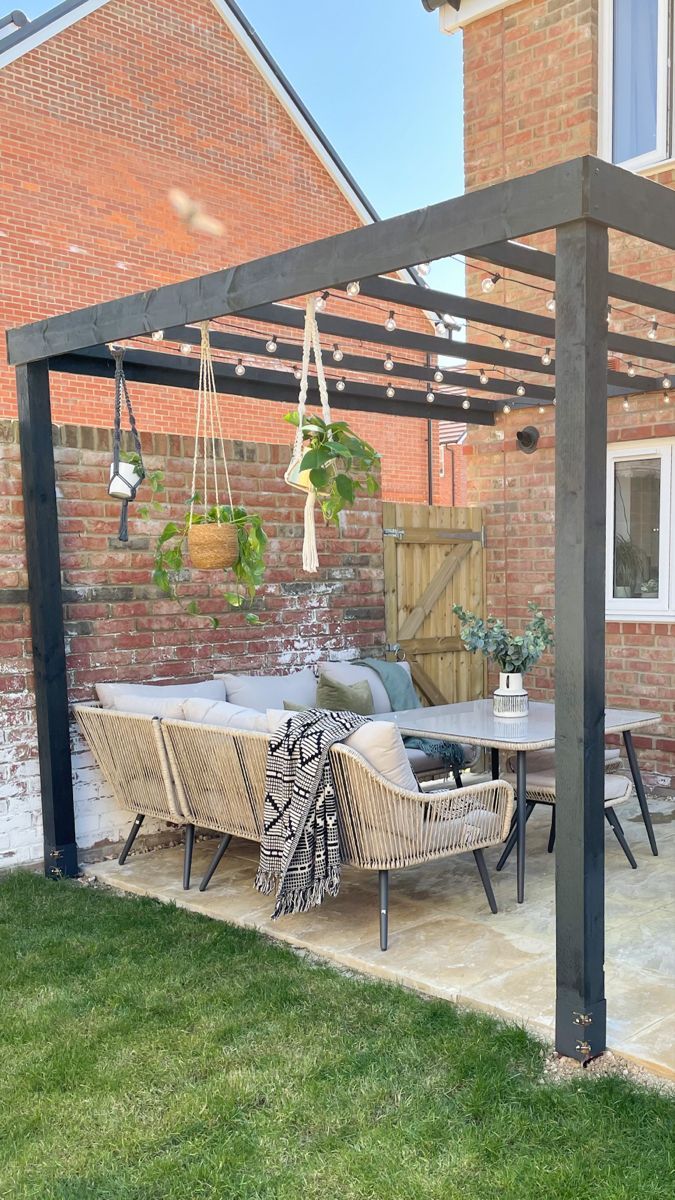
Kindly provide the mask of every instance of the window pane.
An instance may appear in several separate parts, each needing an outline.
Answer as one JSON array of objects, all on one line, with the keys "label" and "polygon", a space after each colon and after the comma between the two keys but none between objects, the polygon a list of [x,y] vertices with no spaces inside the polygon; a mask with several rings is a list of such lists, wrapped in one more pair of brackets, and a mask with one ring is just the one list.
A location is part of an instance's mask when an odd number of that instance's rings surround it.
[{"label": "window pane", "polygon": [[614,0],[613,93],[613,162],[622,163],[655,150],[657,146],[657,84],[659,0]]},{"label": "window pane", "polygon": [[653,458],[614,463],[614,529],[615,537],[614,552],[613,597],[618,598],[640,598],[644,600],[657,600],[659,588],[659,532],[661,477],[661,461]]}]

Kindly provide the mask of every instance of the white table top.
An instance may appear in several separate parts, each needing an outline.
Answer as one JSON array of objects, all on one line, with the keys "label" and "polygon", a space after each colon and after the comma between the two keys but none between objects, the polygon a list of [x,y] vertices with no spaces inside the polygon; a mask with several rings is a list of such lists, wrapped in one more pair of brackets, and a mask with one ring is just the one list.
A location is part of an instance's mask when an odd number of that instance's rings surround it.
[{"label": "white table top", "polygon": [[[492,698],[377,715],[377,720],[388,720],[397,724],[402,734],[456,741],[481,746],[517,750],[532,750],[553,747],[555,742],[555,708],[553,703],[530,702],[528,716],[516,718],[500,718],[494,716]],[[607,709],[605,715],[605,733],[618,733],[659,722],[661,714],[629,709]]]}]

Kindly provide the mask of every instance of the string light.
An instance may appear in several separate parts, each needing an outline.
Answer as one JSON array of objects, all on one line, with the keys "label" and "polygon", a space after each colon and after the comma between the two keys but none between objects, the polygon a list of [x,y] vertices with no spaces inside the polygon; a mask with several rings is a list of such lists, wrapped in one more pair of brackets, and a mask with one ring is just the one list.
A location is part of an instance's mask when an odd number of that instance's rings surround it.
[{"label": "string light", "polygon": [[511,405],[507,403],[505,403],[502,409],[503,413],[508,415],[511,411]]},{"label": "string light", "polygon": [[547,347],[541,357],[541,361],[543,365],[548,366],[551,364],[552,360],[550,350],[551,349]]},{"label": "string light", "polygon": [[489,381],[488,375],[486,373],[482,368],[479,375],[480,384],[487,385]]},{"label": "string light", "polygon": [[672,387],[672,382],[669,376],[665,375],[662,381],[662,385],[664,390],[668,390]]},{"label": "string light", "polygon": [[543,405],[539,405],[538,408],[538,413],[542,416],[545,412],[545,406]]},{"label": "string light", "polygon": [[343,359],[344,355],[338,344],[336,343],[333,348],[332,357],[334,361],[340,363]]},{"label": "string light", "polygon": [[635,377],[636,373],[636,369],[632,362],[629,362],[627,366],[627,373],[631,378]]},{"label": "string light", "polygon": [[670,396],[668,392],[664,392],[663,396],[663,400],[664,404],[669,405],[671,404]]},{"label": "string light", "polygon": [[554,313],[556,312],[556,300],[555,293],[552,293],[549,298],[546,302],[546,308],[549,312]]},{"label": "string light", "polygon": [[185,343],[181,343],[179,348],[182,355],[189,355],[192,350],[192,344],[183,342]]},{"label": "string light", "polygon": [[340,392],[344,392],[346,385],[346,381],[344,377],[341,377],[336,383],[336,389]]},{"label": "string light", "polygon": [[395,394],[395,389],[391,384],[387,386],[385,394],[390,399],[394,398]]},{"label": "string light", "polygon": [[302,376],[302,371],[300,365],[295,365],[293,372],[295,379],[299,381]]},{"label": "string light", "polygon": [[647,337],[651,340],[656,340],[658,335],[658,323],[656,318],[652,318],[650,322],[650,327],[647,333]]},{"label": "string light", "polygon": [[394,368],[394,361],[390,353],[387,353],[383,363],[384,369],[390,373]]},{"label": "string light", "polygon": [[624,399],[622,405],[624,411],[628,411],[630,407],[630,405],[628,399]]},{"label": "string light", "polygon": [[426,395],[426,399],[429,404],[434,403],[435,399],[435,396],[432,390],[429,390]]},{"label": "string light", "polygon": [[511,347],[511,341],[507,335],[499,335],[505,350],[509,350]]},{"label": "string light", "polygon": [[390,309],[389,315],[384,323],[384,327],[387,332],[394,332],[396,328],[396,323],[394,311]]},{"label": "string light", "polygon": [[468,410],[471,406],[471,401],[467,398],[465,398],[462,402],[462,407],[464,410]]},{"label": "string light", "polygon": [[240,377],[244,375],[246,369],[241,358],[239,358],[235,367],[235,374]]},{"label": "string light", "polygon": [[519,383],[516,389],[517,395],[521,397],[525,395],[526,390],[525,386],[521,383]]},{"label": "string light", "polygon": [[444,379],[443,372],[437,368],[434,373],[433,378],[436,383],[443,383]]},{"label": "string light", "polygon": [[346,289],[347,293],[350,297],[356,297],[360,292],[360,283],[357,281],[353,281],[348,284]]},{"label": "string light", "polygon": [[164,336],[164,330],[157,330],[152,332],[151,337],[152,340],[157,342],[163,340]]},{"label": "string light", "polygon": [[271,334],[269,338],[266,343],[266,348],[267,352],[272,354],[277,352],[278,346],[275,334]]},{"label": "string light", "polygon": [[481,288],[484,293],[489,293],[493,291],[495,286],[501,278],[500,273],[494,273],[494,274],[484,277],[481,283]]},{"label": "string light", "polygon": [[326,308],[327,301],[329,297],[329,291],[325,291],[315,300],[315,310],[320,312],[325,310]]}]

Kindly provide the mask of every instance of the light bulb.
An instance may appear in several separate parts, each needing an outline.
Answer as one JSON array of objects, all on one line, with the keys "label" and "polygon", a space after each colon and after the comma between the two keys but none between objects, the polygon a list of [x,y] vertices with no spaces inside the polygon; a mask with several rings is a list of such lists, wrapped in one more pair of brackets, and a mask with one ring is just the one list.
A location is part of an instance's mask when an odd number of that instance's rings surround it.
[{"label": "light bulb", "polygon": [[470,400],[466,397],[462,402],[462,408],[466,410],[470,408],[471,404]]},{"label": "light bulb", "polygon": [[394,313],[392,309],[384,323],[384,327],[386,331],[390,332],[394,332],[396,328],[396,323]]},{"label": "light bulb", "polygon": [[525,395],[526,390],[525,386],[521,383],[519,383],[516,389],[517,395],[521,397]]},{"label": "light bulb", "polygon": [[360,291],[360,283],[357,281],[351,281],[347,286],[346,290],[348,295],[352,297],[357,296]]},{"label": "light bulb", "polygon": [[650,340],[656,340],[658,333],[658,323],[655,318],[652,318],[650,326],[647,335]]},{"label": "light bulb", "polygon": [[268,353],[276,353],[278,346],[277,341],[275,335],[271,335],[266,343],[266,349]]},{"label": "light bulb", "polygon": [[556,301],[555,294],[552,294],[546,302],[546,308],[550,313],[555,313],[556,309]]},{"label": "light bulb", "polygon": [[392,399],[395,395],[395,389],[392,385],[388,385],[386,389],[386,393],[387,398]]},{"label": "light bulb", "polygon": [[329,295],[328,291],[324,291],[320,296],[318,296],[315,302],[315,311],[325,311],[326,305]]},{"label": "light bulb", "polygon": [[346,383],[345,378],[340,378],[336,383],[336,389],[341,392],[345,391]]},{"label": "light bulb", "polygon": [[501,278],[498,273],[494,273],[494,274],[484,277],[481,283],[481,288],[484,293],[489,293],[493,291],[496,284]]},{"label": "light bulb", "polygon": [[394,369],[394,362],[390,354],[388,353],[383,363],[384,369],[389,372]]},{"label": "light bulb", "polygon": [[546,366],[550,365],[552,360],[549,347],[544,352],[541,357],[542,364]]},{"label": "light bulb", "polygon": [[334,362],[341,362],[344,356],[343,352],[340,348],[338,344],[334,344],[334,347],[332,355]]},{"label": "light bulb", "polygon": [[628,400],[624,398],[622,405],[624,411],[628,411],[630,406]]},{"label": "light bulb", "polygon": [[434,373],[433,378],[436,383],[442,383],[444,380],[443,372],[439,369],[436,369]]},{"label": "light bulb", "polygon": [[540,415],[545,413],[545,408],[542,404],[538,406],[538,411]]},{"label": "light bulb", "polygon": [[502,339],[503,346],[505,350],[509,350],[511,347],[511,343],[510,339],[507,335],[503,335],[501,341]]},{"label": "light bulb", "polygon": [[244,375],[246,369],[241,358],[237,362],[235,369],[235,374],[240,377]]},{"label": "light bulb", "polygon": [[181,343],[179,348],[182,355],[189,355],[192,350],[192,345],[188,343]]},{"label": "light bulb", "polygon": [[487,385],[489,381],[488,376],[485,371],[481,369],[479,376],[480,383],[483,385]]},{"label": "light bulb", "polygon": [[668,392],[664,392],[663,399],[664,404],[669,405],[670,405],[671,401],[670,396]]},{"label": "light bulb", "polygon": [[300,380],[302,377],[302,371],[300,366],[296,365],[294,368],[293,373],[296,380]]},{"label": "light bulb", "polygon": [[636,376],[636,369],[632,362],[629,362],[627,368],[627,373],[631,378]]},{"label": "light bulb", "polygon": [[507,403],[505,403],[502,410],[504,414],[509,414],[511,411],[511,405]]},{"label": "light bulb", "polygon": [[424,277],[428,275],[430,270],[430,265],[428,262],[424,262],[417,265],[417,270],[420,275]]},{"label": "light bulb", "polygon": [[670,389],[672,385],[672,382],[669,376],[664,376],[662,383],[663,388],[666,390]]},{"label": "light bulb", "polygon": [[429,404],[434,403],[435,399],[435,396],[432,390],[429,390],[426,395],[426,399]]},{"label": "light bulb", "polygon": [[159,341],[163,340],[164,336],[164,330],[157,330],[152,332],[151,337],[152,341]]}]

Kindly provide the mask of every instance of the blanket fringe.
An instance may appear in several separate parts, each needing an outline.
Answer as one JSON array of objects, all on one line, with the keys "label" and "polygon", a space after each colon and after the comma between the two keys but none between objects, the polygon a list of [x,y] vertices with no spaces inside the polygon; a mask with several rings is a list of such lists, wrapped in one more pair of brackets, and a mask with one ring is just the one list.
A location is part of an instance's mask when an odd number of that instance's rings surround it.
[{"label": "blanket fringe", "polygon": [[261,894],[268,895],[277,887],[279,880],[279,876],[263,868],[259,868],[255,877],[254,886]]},{"label": "blanket fringe", "polygon": [[275,920],[282,916],[305,912],[321,904],[326,895],[335,897],[339,894],[340,884],[340,871],[331,871],[326,879],[318,880],[308,887],[289,892],[277,898],[277,902],[271,920]]}]

